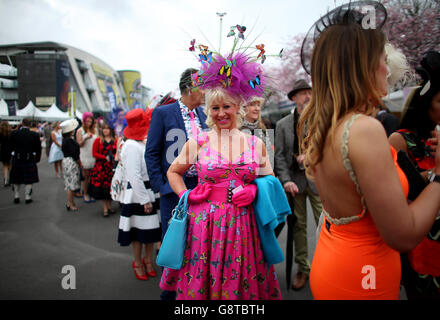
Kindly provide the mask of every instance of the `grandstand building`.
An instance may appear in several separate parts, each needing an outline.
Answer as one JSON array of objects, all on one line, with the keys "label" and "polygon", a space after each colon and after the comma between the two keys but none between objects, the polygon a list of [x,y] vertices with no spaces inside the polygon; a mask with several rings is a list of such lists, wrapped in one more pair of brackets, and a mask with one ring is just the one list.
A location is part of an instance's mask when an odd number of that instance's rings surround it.
[{"label": "grandstand building", "polygon": [[[63,112],[72,107],[82,112],[89,111],[96,113],[106,113],[117,107],[125,110],[129,110],[135,107],[145,107],[141,102],[146,100],[143,94],[148,94],[148,89],[140,85],[141,75],[136,71],[117,71],[102,60],[84,51],[64,44],[53,42],[37,42],[31,43],[0,45],[0,99],[5,99],[11,115],[15,110],[24,108],[31,100],[38,108],[45,110],[55,103]],[[123,77],[129,75],[133,78],[132,73],[136,74],[135,85],[128,90],[127,84],[124,85]]]}]

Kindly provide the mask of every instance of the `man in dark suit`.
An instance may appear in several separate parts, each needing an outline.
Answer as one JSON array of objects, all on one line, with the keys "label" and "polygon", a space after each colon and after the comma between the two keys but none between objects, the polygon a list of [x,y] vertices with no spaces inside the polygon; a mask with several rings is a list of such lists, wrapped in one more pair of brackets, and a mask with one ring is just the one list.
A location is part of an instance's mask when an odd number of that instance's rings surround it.
[{"label": "man in dark suit", "polygon": [[[204,92],[193,88],[192,74],[199,71],[195,69],[187,69],[182,73],[179,84],[179,88],[181,93],[181,98],[174,103],[156,107],[152,114],[148,135],[145,153],[145,159],[149,177],[152,188],[155,192],[160,192],[160,207],[162,231],[162,237],[165,235],[172,212],[178,202],[179,198],[173,191],[170,186],[166,175],[169,167],[174,160],[178,155],[186,141],[190,138],[195,138],[197,134],[206,129],[206,117],[201,106],[204,102]],[[197,173],[193,165],[186,173],[184,177],[184,181],[188,189],[194,188],[197,184]],[[167,299],[163,295],[162,298]]]},{"label": "man in dark suit", "polygon": [[301,79],[296,81],[292,90],[288,93],[288,98],[295,102],[296,106],[294,112],[279,120],[276,125],[275,140],[275,171],[286,192],[291,207],[297,219],[293,229],[295,248],[295,261],[298,265],[298,271],[293,281],[292,288],[295,290],[301,289],[306,283],[310,269],[310,263],[308,259],[307,238],[307,215],[306,198],[309,198],[313,211],[316,224],[318,224],[322,208],[321,202],[315,186],[312,181],[308,180],[305,174],[304,163],[304,155],[300,154],[297,131],[298,120],[301,113],[310,100],[311,96],[311,88],[305,80]]},{"label": "man in dark suit", "polygon": [[12,132],[11,137],[12,163],[10,178],[10,182],[13,186],[14,196],[14,203],[20,203],[20,187],[23,183],[25,186],[25,203],[27,204],[32,202],[32,184],[39,182],[37,163],[41,160],[41,143],[38,133],[34,132],[29,129],[31,123],[30,119],[23,119],[21,128]]}]

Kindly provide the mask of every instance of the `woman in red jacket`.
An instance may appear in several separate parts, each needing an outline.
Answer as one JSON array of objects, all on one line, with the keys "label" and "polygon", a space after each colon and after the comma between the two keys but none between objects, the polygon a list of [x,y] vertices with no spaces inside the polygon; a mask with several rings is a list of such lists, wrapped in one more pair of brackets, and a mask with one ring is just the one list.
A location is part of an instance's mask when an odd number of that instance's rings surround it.
[{"label": "woman in red jacket", "polygon": [[104,123],[101,130],[98,138],[93,142],[93,156],[96,160],[95,165],[90,174],[90,182],[88,190],[90,196],[98,200],[102,200],[104,209],[103,216],[108,217],[110,213],[114,213],[112,210],[112,201],[110,191],[111,183],[114,172],[116,148],[116,141],[114,131],[109,125],[108,123]]}]

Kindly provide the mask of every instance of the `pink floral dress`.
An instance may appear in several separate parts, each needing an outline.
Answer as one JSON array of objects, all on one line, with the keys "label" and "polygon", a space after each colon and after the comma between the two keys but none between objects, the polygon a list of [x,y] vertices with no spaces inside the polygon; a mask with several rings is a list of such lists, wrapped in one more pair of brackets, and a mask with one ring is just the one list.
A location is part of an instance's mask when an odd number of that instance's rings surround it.
[{"label": "pink floral dress", "polygon": [[[281,299],[281,294],[274,266],[268,266],[264,260],[255,217],[252,206],[240,208],[228,201],[218,201],[213,190],[206,200],[200,203],[189,205],[189,215],[187,237],[187,246],[185,251],[183,264],[181,270],[176,270],[165,268],[161,279],[160,286],[162,290],[176,291],[178,299],[190,299],[203,300],[207,299],[244,300],[259,300]],[[255,160],[256,152],[254,152],[256,140],[254,136],[248,136],[248,144],[252,147],[241,154],[235,161],[229,162],[221,153],[209,148],[209,137],[205,134],[197,143],[201,146],[196,166],[198,173],[199,184],[211,184],[215,190],[234,188],[251,183],[257,176],[259,166]]]}]

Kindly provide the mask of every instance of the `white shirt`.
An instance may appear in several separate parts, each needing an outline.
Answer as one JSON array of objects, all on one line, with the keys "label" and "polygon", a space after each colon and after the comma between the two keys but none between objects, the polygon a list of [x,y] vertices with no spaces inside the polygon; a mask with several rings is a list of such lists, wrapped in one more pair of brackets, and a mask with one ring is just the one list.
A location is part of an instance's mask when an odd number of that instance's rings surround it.
[{"label": "white shirt", "polygon": [[124,169],[125,179],[131,184],[131,189],[127,189],[121,202],[125,204],[134,203],[138,203],[142,205],[155,201],[155,196],[152,190],[145,188],[144,181],[149,181],[149,178],[144,157],[145,148],[145,144],[139,141],[129,139],[122,145],[121,156],[121,161]]}]

